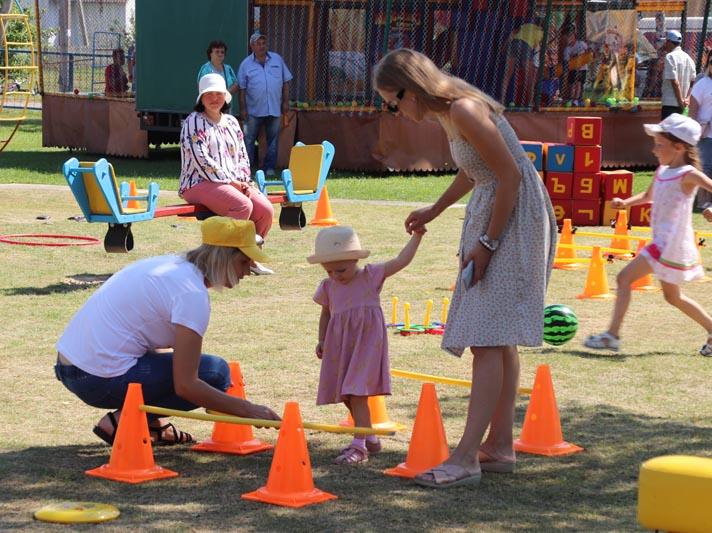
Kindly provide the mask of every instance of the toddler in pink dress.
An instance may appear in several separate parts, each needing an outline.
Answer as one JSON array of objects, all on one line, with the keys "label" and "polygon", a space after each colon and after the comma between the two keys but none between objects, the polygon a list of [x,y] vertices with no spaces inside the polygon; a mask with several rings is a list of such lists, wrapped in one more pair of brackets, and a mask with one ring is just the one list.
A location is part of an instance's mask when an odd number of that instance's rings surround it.
[{"label": "toddler in pink dress", "polygon": [[[335,226],[321,230],[316,239],[315,254],[306,258],[309,263],[322,265],[329,276],[320,283],[313,300],[322,306],[316,355],[322,362],[317,400],[318,405],[343,402],[348,408],[357,427],[371,427],[368,397],[391,394],[386,326],[380,302],[380,293],[385,279],[403,269],[412,261],[424,233],[415,233],[397,257],[383,263],[369,264],[362,268],[358,266],[358,260],[368,257],[370,251],[362,249],[357,235],[351,227]],[[348,464],[366,462],[370,453],[381,451],[381,444],[375,435],[356,434],[351,443],[335,459],[335,464]]]},{"label": "toddler in pink dress", "polygon": [[645,124],[646,133],[654,137],[653,152],[660,164],[655,174],[655,178],[646,191],[626,199],[614,198],[611,203],[614,208],[621,209],[652,201],[652,241],[617,276],[617,296],[612,318],[607,331],[587,338],[584,343],[588,348],[618,351],[619,347],[619,331],[631,298],[631,286],[634,281],[652,272],[659,279],[666,301],[676,307],[706,330],[708,339],[699,351],[702,356],[712,356],[712,317],[695,301],[681,292],[679,284],[703,276],[703,270],[699,257],[692,224],[692,210],[694,198],[699,187],[712,191],[712,180],[699,170],[699,160],[696,147],[701,131],[700,125],[694,119],[674,113],[658,124]]}]

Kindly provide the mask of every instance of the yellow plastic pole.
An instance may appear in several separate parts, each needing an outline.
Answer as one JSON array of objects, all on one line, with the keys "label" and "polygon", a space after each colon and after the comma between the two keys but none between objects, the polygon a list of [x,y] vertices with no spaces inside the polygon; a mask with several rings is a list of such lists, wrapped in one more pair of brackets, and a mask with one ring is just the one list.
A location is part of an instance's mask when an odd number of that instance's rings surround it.
[{"label": "yellow plastic pole", "polygon": [[[557,244],[558,247],[573,249],[577,249],[586,250],[592,251],[593,247],[594,246],[586,245]],[[630,253],[630,250],[625,250],[616,248],[602,247],[598,246],[601,252],[618,253]],[[649,238],[643,237],[639,237],[635,240],[642,240],[646,241]],[[556,262],[560,261],[557,257]],[[622,236],[616,236],[617,238]]]},{"label": "yellow plastic pole", "polygon": [[410,321],[410,303],[405,301],[404,306],[404,328],[409,329],[411,324]]},{"label": "yellow plastic pole", "polygon": [[[466,380],[425,374],[412,372],[396,369],[391,369],[391,374],[396,377],[428,382],[438,383],[457,386],[471,388],[471,380]],[[522,395],[531,394],[532,390],[531,388],[520,387],[517,392]]]},{"label": "yellow plastic pole", "polygon": [[426,310],[425,314],[424,323],[423,324],[426,328],[430,326],[430,321],[433,304],[433,300],[429,298],[426,302]]},{"label": "yellow plastic pole", "polygon": [[[166,416],[172,416],[205,421],[222,422],[271,428],[281,428],[282,421],[254,419],[221,414],[196,413],[147,405],[142,405],[138,408],[144,412]],[[334,425],[307,422],[303,422],[303,428],[308,429],[333,433],[362,434],[368,434],[388,436],[394,434],[394,430],[354,427],[345,427]]]},{"label": "yellow plastic pole", "polygon": [[393,298],[392,296],[392,317],[391,324],[396,324],[397,322],[397,313],[398,297],[394,296]]},{"label": "yellow plastic pole", "polygon": [[[638,240],[642,238],[640,236],[624,235],[619,235],[597,232],[576,231],[575,236],[578,237],[580,236],[585,237],[597,237],[614,238],[612,237],[623,239],[634,240]],[[628,249],[628,254],[630,251]]]},{"label": "yellow plastic pole", "polygon": [[449,302],[449,298],[445,297],[444,297],[442,301],[441,322],[444,325],[447,321],[447,317]]}]

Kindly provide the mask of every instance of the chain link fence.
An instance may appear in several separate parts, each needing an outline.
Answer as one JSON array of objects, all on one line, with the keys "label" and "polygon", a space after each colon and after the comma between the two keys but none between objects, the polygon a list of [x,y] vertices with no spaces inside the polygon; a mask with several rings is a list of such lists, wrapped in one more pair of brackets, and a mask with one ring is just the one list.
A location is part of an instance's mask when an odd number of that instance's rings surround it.
[{"label": "chain link fence", "polygon": [[[368,2],[345,2],[323,1],[289,3],[277,0],[252,0],[250,29],[258,29],[267,35],[270,48],[284,57],[294,76],[290,89],[293,106],[304,109],[327,107],[369,109],[381,105],[370,81],[371,68],[387,51],[400,47],[414,48],[431,57],[441,68],[474,84],[510,108],[538,109],[577,106],[607,106],[659,100],[661,80],[657,68],[661,62],[660,31],[678,29],[684,34],[683,47],[699,65],[706,45],[712,44],[712,40],[702,38],[704,16],[685,19],[685,2],[586,1],[476,0],[427,1],[423,0],[376,0]],[[645,12],[645,4],[655,8]]]}]

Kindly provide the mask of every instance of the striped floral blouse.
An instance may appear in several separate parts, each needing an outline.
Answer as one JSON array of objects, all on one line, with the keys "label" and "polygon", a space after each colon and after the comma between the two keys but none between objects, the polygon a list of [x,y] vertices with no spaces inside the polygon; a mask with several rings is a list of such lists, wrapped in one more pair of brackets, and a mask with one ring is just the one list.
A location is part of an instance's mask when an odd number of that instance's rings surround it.
[{"label": "striped floral blouse", "polygon": [[203,112],[193,112],[184,121],[181,133],[181,169],[179,194],[206,180],[220,183],[251,182],[250,164],[244,141],[244,136],[237,119],[233,116],[225,113],[218,124],[210,121]]}]

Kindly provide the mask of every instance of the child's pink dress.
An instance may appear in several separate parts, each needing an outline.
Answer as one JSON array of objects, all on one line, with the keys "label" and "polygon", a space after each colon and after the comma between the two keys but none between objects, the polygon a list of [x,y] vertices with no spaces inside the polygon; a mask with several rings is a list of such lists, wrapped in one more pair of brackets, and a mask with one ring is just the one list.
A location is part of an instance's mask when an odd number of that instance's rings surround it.
[{"label": "child's pink dress", "polygon": [[323,344],[323,355],[317,399],[318,405],[342,402],[347,395],[366,396],[391,394],[391,389],[386,328],[379,296],[385,276],[384,264],[373,264],[361,269],[348,284],[342,284],[328,278],[322,281],[313,297],[315,302],[329,308],[330,318]]},{"label": "child's pink dress", "polygon": [[701,277],[703,273],[692,225],[692,208],[697,188],[687,195],[680,186],[683,176],[695,168],[690,165],[673,168],[662,165],[656,170],[653,192],[652,218],[651,223],[653,239],[641,252],[651,266],[656,277],[663,281],[675,284]]}]

